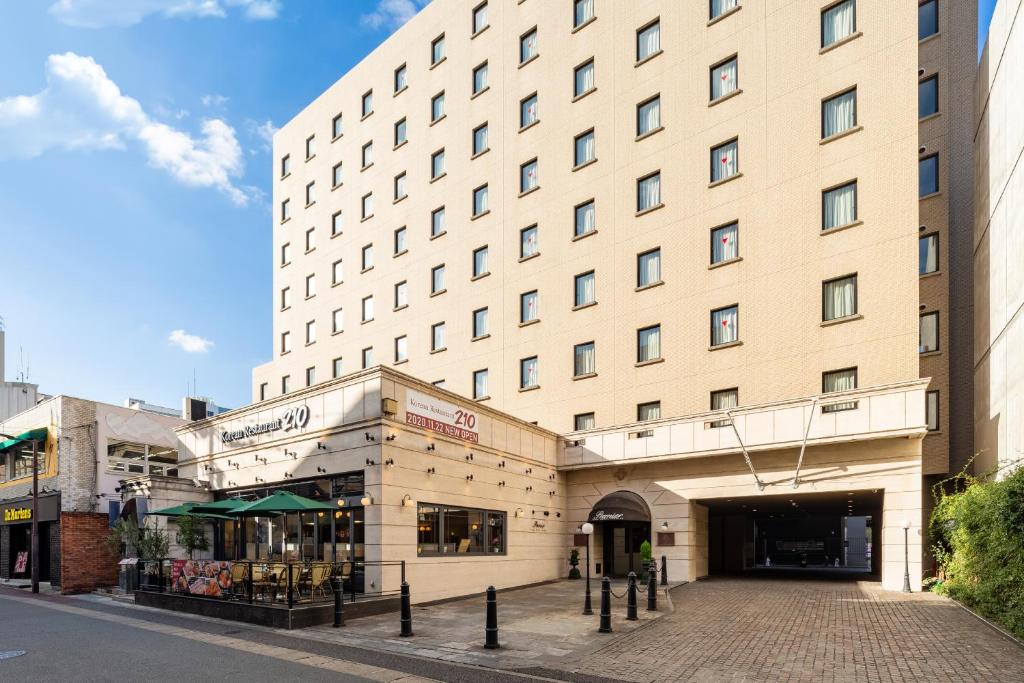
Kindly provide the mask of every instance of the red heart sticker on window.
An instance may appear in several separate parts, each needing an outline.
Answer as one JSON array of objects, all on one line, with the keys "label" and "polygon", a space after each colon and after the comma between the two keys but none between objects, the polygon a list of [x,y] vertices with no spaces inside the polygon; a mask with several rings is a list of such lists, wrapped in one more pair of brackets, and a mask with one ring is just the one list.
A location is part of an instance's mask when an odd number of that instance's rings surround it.
[{"label": "red heart sticker on window", "polygon": [[723,164],[727,163],[728,162],[728,158],[724,156],[723,156],[721,160]]},{"label": "red heart sticker on window", "polygon": [[723,319],[722,322],[723,327],[728,325],[728,320]]},{"label": "red heart sticker on window", "polygon": [[726,236],[722,238],[722,243],[725,244],[728,242],[728,236]]}]

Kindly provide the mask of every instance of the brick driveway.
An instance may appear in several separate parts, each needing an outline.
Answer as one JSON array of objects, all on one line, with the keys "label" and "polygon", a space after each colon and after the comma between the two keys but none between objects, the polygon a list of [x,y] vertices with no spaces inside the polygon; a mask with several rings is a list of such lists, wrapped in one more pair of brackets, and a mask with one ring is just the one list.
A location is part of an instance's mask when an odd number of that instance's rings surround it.
[{"label": "brick driveway", "polygon": [[565,668],[589,675],[633,681],[1024,681],[1024,648],[1006,638],[952,602],[928,593],[908,596],[880,591],[876,584],[807,580],[722,578],[682,586],[672,591],[675,611],[613,641],[609,645]]}]

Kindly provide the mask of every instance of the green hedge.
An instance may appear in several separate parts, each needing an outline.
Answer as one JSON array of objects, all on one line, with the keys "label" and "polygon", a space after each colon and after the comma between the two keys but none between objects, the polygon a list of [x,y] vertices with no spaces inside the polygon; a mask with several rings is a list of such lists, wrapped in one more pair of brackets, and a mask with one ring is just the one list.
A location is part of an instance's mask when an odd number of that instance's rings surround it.
[{"label": "green hedge", "polygon": [[948,595],[1003,626],[1019,637],[1024,638],[1024,466],[1003,480],[985,482],[964,476],[960,479],[967,485],[960,492],[939,495],[930,522],[933,551],[942,573],[935,587],[936,591]]}]

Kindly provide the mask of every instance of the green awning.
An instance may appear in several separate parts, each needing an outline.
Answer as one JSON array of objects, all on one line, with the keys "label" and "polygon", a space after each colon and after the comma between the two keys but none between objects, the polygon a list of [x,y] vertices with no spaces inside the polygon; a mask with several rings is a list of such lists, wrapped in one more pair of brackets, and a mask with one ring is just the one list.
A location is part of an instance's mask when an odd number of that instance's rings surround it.
[{"label": "green awning", "polygon": [[45,442],[48,432],[47,428],[44,427],[27,431],[15,437],[0,442],[0,451],[10,448],[20,443],[34,441]]},{"label": "green awning", "polygon": [[194,505],[189,511],[190,514],[223,514],[233,510],[248,505],[250,501],[237,498],[230,498],[213,502]]},{"label": "green awning", "polygon": [[278,490],[269,496],[227,512],[230,517],[252,517],[299,512],[329,511],[336,509],[328,504],[317,501],[285,491]]},{"label": "green awning", "polygon": [[196,512],[195,508],[199,507],[202,504],[195,502],[186,502],[178,505],[151,511],[146,514],[150,515],[163,516],[174,518],[190,515],[204,518],[229,519],[229,518],[219,514]]}]

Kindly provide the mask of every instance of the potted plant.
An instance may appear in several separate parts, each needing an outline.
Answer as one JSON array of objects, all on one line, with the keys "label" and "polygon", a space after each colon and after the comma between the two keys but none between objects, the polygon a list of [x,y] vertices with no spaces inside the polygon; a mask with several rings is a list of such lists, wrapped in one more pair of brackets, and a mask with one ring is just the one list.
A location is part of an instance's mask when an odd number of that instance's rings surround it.
[{"label": "potted plant", "polygon": [[643,583],[647,583],[649,579],[649,574],[652,557],[652,547],[650,541],[644,540],[640,547],[640,554],[642,570],[641,573],[641,580]]},{"label": "potted plant", "polygon": [[569,558],[569,564],[572,566],[568,577],[570,579],[581,579],[581,574],[578,566],[580,561],[578,548],[573,547],[571,550]]}]

